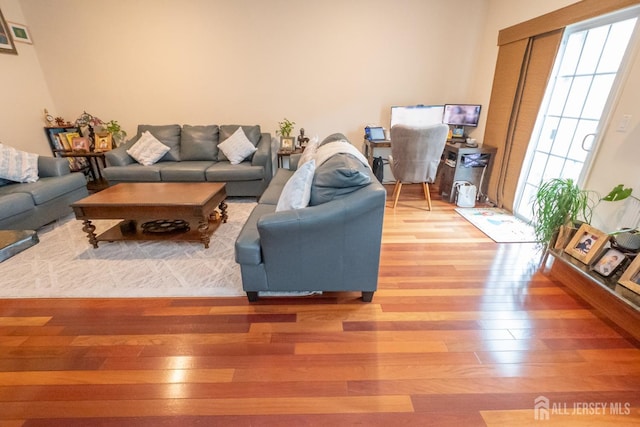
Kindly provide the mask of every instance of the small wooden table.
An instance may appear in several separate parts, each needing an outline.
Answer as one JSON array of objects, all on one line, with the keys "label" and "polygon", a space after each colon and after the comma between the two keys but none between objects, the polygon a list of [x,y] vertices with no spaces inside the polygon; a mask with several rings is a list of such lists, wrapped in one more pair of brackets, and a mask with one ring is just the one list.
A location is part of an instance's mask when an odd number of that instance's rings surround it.
[{"label": "small wooden table", "polygon": [[[90,243],[97,249],[99,241],[142,240],[159,240],[198,241],[204,243],[205,249],[209,247],[210,237],[220,224],[227,221],[226,189],[224,183],[120,183],[85,198],[71,205],[77,218],[83,221],[83,230],[87,233]],[[92,219],[122,219],[123,221],[98,236],[94,233],[96,228],[91,222]]]}]

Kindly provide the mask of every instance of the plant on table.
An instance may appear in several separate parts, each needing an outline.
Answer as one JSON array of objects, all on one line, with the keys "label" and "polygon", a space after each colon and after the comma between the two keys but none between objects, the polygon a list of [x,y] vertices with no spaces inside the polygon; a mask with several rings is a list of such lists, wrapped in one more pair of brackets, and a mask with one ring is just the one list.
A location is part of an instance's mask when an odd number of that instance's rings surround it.
[{"label": "plant on table", "polygon": [[127,134],[121,127],[117,120],[111,120],[105,124],[105,129],[112,134],[116,146],[119,146],[124,140]]},{"label": "plant on table", "polygon": [[279,128],[276,132],[279,135],[285,137],[289,137],[294,128],[295,122],[291,121],[284,117],[284,121],[278,122]]}]

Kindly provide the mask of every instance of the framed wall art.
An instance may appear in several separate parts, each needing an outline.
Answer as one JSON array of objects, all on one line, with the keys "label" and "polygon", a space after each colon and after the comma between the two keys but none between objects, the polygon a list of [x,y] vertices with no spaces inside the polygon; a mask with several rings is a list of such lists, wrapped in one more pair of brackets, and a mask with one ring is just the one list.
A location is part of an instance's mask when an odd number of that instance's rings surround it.
[{"label": "framed wall art", "polygon": [[594,264],[593,269],[594,270],[603,276],[606,277],[610,276],[620,265],[626,258],[624,254],[618,250],[613,248],[609,248],[605,253],[598,261],[598,262]]},{"label": "framed wall art", "polygon": [[97,132],[95,135],[95,147],[94,151],[100,152],[108,151],[112,149],[112,134],[109,132]]},{"label": "framed wall art", "polygon": [[609,236],[605,233],[587,224],[582,224],[574,236],[569,242],[564,251],[588,266],[595,258],[599,254],[601,250],[609,240]]},{"label": "framed wall art", "polygon": [[17,51],[9,28],[0,9],[0,53],[4,53],[15,54],[17,55]]},{"label": "framed wall art", "polygon": [[19,42],[27,43],[29,44],[33,44],[28,28],[24,25],[12,22],[7,22],[8,26],[13,37],[14,41]]},{"label": "framed wall art", "polygon": [[623,273],[618,282],[618,283],[627,288],[637,293],[640,293],[640,255],[636,255],[635,259],[631,263]]}]

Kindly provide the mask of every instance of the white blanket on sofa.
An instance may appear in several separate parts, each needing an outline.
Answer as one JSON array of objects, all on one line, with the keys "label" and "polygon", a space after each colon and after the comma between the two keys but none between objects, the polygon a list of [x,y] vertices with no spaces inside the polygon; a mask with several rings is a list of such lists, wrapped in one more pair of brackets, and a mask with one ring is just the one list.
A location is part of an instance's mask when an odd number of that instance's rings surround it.
[{"label": "white blanket on sofa", "polygon": [[331,157],[336,154],[342,153],[351,154],[368,167],[370,167],[367,159],[356,147],[346,140],[342,139],[325,144],[317,148],[315,155],[313,157],[316,162],[316,169]]}]

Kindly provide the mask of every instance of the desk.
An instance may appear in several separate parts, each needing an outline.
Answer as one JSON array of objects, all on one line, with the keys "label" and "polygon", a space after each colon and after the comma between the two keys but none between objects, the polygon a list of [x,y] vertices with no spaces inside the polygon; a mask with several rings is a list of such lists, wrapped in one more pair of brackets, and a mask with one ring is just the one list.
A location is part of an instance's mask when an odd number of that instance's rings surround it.
[{"label": "desk", "polygon": [[454,186],[457,181],[466,181],[475,185],[480,193],[487,195],[488,183],[497,148],[482,146],[472,148],[460,143],[448,143],[445,146],[435,181],[439,182],[439,191],[443,200],[447,200],[451,203],[455,202],[455,190]]},{"label": "desk", "polygon": [[374,150],[377,148],[391,148],[391,141],[389,140],[374,142],[364,138],[364,153],[368,160],[370,166],[373,167]]}]

